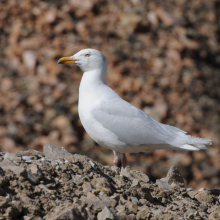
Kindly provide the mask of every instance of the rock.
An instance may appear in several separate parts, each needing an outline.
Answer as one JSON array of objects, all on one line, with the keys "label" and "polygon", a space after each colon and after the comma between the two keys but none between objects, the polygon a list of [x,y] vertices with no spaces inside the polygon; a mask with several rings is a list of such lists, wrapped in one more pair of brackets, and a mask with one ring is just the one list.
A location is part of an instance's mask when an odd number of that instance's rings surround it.
[{"label": "rock", "polygon": [[16,219],[17,215],[18,217],[19,215],[22,211],[22,206],[20,201],[12,201],[12,206],[8,207],[5,212],[4,216],[9,219]]},{"label": "rock", "polygon": [[108,195],[112,195],[113,191],[112,187],[109,181],[105,178],[101,177],[102,178],[97,178],[92,180],[91,183],[94,188],[99,191],[103,191],[104,193]]},{"label": "rock", "polygon": [[171,185],[168,183],[168,182],[157,179],[156,182],[157,186],[158,184],[159,189],[172,189]]},{"label": "rock", "polygon": [[37,159],[37,155],[36,157],[35,154],[31,152],[31,150],[27,151],[21,151],[14,153],[6,153],[4,156],[5,159],[8,159],[14,162],[21,162],[22,160],[26,161],[35,160]]},{"label": "rock", "polygon": [[137,198],[135,197],[131,197],[131,202],[135,204],[138,204],[139,202]]},{"label": "rock", "polygon": [[73,220],[85,220],[89,219],[88,216],[86,209],[81,206],[75,204],[73,205],[68,207],[63,210],[62,209],[64,208],[60,207],[56,207],[58,208],[53,212],[47,215],[45,219],[50,220]]},{"label": "rock", "polygon": [[104,195],[103,195],[99,196],[99,197],[106,207],[115,207],[117,203],[118,202],[114,199]]},{"label": "rock", "polygon": [[137,213],[138,207],[138,205],[128,201],[126,204],[129,211],[134,212],[132,213]]},{"label": "rock", "polygon": [[7,158],[5,158],[0,164],[1,167],[12,166],[16,166],[17,164],[11,160]]},{"label": "rock", "polygon": [[125,205],[119,204],[116,208],[117,211],[122,213],[125,212]]},{"label": "rock", "polygon": [[160,201],[158,202],[165,203],[166,199],[165,201],[165,198],[168,198],[168,196],[166,192],[167,191],[161,190],[156,196],[156,198]]},{"label": "rock", "polygon": [[13,218],[17,217],[14,212],[13,208],[12,207],[8,207],[5,211],[5,212],[4,216],[9,219],[12,218]]},{"label": "rock", "polygon": [[0,167],[0,178],[1,178],[5,175],[5,171],[1,168],[1,164]]},{"label": "rock", "polygon": [[20,157],[24,160],[30,160],[28,159],[32,160],[36,160],[37,159],[37,155],[36,157],[34,152],[37,152],[33,150],[32,151],[30,150],[27,151],[22,151],[16,152],[16,156]]},{"label": "rock", "polygon": [[210,192],[211,191],[205,190],[203,191],[201,191],[196,194],[195,197],[200,203],[211,203],[213,202],[213,198]]},{"label": "rock", "polygon": [[141,205],[145,205],[149,203],[150,202],[145,199],[140,199],[139,201]]},{"label": "rock", "polygon": [[131,214],[127,215],[126,219],[131,220],[136,220],[136,214]]},{"label": "rock", "polygon": [[41,170],[39,166],[36,164],[31,164],[28,166],[28,170],[32,172],[31,173],[39,180],[42,179],[43,175]]},{"label": "rock", "polygon": [[117,212],[117,216],[119,216],[119,218],[124,220],[125,218],[127,220],[128,215],[124,212]]},{"label": "rock", "polygon": [[220,218],[220,213],[218,212],[212,212],[209,216],[208,220],[219,220]]},{"label": "rock", "polygon": [[42,220],[42,218],[40,217],[34,217],[29,220]]},{"label": "rock", "polygon": [[120,199],[120,195],[116,194],[114,194],[114,195],[109,198],[111,198],[117,201],[117,203]]},{"label": "rock", "polygon": [[[0,176],[0,187],[2,187],[8,183],[10,181],[8,177],[6,176]],[[0,169],[1,169],[1,168],[0,167]],[[7,171],[6,170],[6,172],[7,172]]]},{"label": "rock", "polygon": [[27,173],[27,178],[30,182],[31,184],[35,185],[39,184],[39,180],[29,171]]},{"label": "rock", "polygon": [[11,199],[9,198],[5,198],[7,197],[0,196],[0,207],[4,207],[2,208],[9,206],[9,204],[11,201]]},{"label": "rock", "polygon": [[43,151],[44,153],[46,158],[53,160],[57,160],[61,158],[65,160],[72,161],[74,160],[74,158],[73,154],[70,153],[65,150],[65,148],[58,148],[54,146],[51,144],[46,144],[45,146],[44,144]]},{"label": "rock", "polygon": [[27,162],[35,159],[35,157],[33,156],[22,156],[22,160],[23,160]]},{"label": "rock", "polygon": [[145,187],[141,187],[137,188],[137,193],[139,198],[142,198],[148,200],[150,202],[154,202],[154,200],[152,196],[149,188]]},{"label": "rock", "polygon": [[13,206],[15,216],[18,216],[22,211],[22,205],[20,201],[12,201],[12,208]]},{"label": "rock", "polygon": [[173,183],[174,183],[180,186],[181,187],[185,187],[185,183],[179,172],[178,168],[175,166],[171,166],[168,172],[166,177],[161,179],[162,180],[160,181],[167,182],[171,185]]},{"label": "rock", "polygon": [[162,210],[160,209],[152,209],[151,212],[156,216],[160,216],[162,214]]},{"label": "rock", "polygon": [[133,179],[131,187],[140,186],[140,184],[138,180],[137,179]]},{"label": "rock", "polygon": [[5,158],[3,159],[8,159],[12,161],[17,157],[16,153],[6,153],[3,157]]},{"label": "rock", "polygon": [[212,212],[209,216],[208,220],[215,220]]},{"label": "rock", "polygon": [[145,205],[139,208],[139,212],[137,214],[136,218],[139,220],[146,219],[150,219],[152,215],[151,209],[153,208],[149,208],[149,207]]},{"label": "rock", "polygon": [[3,196],[5,194],[4,190],[0,187],[0,196]]},{"label": "rock", "polygon": [[25,168],[20,166],[16,166],[8,165],[10,166],[5,166],[2,168],[6,171],[7,170],[9,170],[16,174],[16,175],[21,176],[25,178],[27,177],[27,172]]},{"label": "rock", "polygon": [[82,185],[84,181],[82,176],[80,175],[74,175],[76,176],[72,175],[72,179],[75,184],[78,185]]},{"label": "rock", "polygon": [[72,207],[65,209],[59,216],[58,214],[57,220],[61,219],[64,220],[74,219],[75,220],[87,220],[88,218],[88,216],[86,211],[83,207],[77,206],[79,207],[74,207],[73,209]]},{"label": "rock", "polygon": [[174,182],[170,185],[170,186],[175,189],[180,189],[181,187],[179,185]]},{"label": "rock", "polygon": [[91,206],[94,211],[98,211],[97,212],[102,210],[102,207],[103,209],[105,205],[104,204],[96,195],[90,192],[88,192],[87,197],[80,197],[82,198],[81,201],[82,199],[82,204],[88,204],[86,205]]},{"label": "rock", "polygon": [[28,155],[33,155],[38,159],[45,157],[43,153],[37,150],[31,149],[30,148],[27,152],[31,153]]},{"label": "rock", "polygon": [[82,187],[83,187],[83,192],[86,196],[87,194],[87,193],[92,191],[93,188],[92,187],[90,183],[86,182],[87,183],[84,183]]},{"label": "rock", "polygon": [[51,190],[46,187],[45,185],[41,184],[39,184],[38,187],[43,190],[43,193],[44,191],[45,195],[49,194],[53,194],[57,191],[54,190]]},{"label": "rock", "polygon": [[200,206],[199,209],[203,211],[205,211],[209,208],[206,206]]},{"label": "rock", "polygon": [[111,211],[105,206],[102,211],[98,213],[97,219],[100,220],[115,220],[115,219]]},{"label": "rock", "polygon": [[141,181],[147,183],[149,182],[149,177],[141,172],[134,170],[132,170],[128,165],[121,173],[121,175],[125,176],[130,179],[133,180],[133,179],[137,179],[137,181]]},{"label": "rock", "polygon": [[199,192],[192,190],[194,191],[188,191],[187,194],[191,197],[189,198],[193,198],[191,199],[195,198],[195,195]]}]

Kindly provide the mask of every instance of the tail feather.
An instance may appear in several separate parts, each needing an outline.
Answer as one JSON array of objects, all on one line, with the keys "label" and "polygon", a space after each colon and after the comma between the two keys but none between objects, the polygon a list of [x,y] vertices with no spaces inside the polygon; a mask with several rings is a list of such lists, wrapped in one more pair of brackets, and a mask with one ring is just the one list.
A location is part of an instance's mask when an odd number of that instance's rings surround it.
[{"label": "tail feather", "polygon": [[212,145],[211,141],[212,143],[212,140],[210,139],[202,139],[204,138],[195,137],[188,135],[189,137],[189,139],[187,143],[188,144],[192,145],[200,149],[206,149],[208,148],[204,145]]},{"label": "tail feather", "polygon": [[[182,149],[190,151],[197,151],[201,149],[202,148],[199,148],[195,146],[189,144],[185,144],[180,148]],[[203,149],[204,149],[204,148],[203,147]],[[206,149],[206,148],[205,147],[205,149]]]},{"label": "tail feather", "polygon": [[211,145],[212,140],[210,139],[206,139],[195,137],[188,135],[187,134],[188,138],[188,141],[180,148],[182,149],[192,151],[198,151],[202,149],[204,150],[207,149],[206,145]]}]

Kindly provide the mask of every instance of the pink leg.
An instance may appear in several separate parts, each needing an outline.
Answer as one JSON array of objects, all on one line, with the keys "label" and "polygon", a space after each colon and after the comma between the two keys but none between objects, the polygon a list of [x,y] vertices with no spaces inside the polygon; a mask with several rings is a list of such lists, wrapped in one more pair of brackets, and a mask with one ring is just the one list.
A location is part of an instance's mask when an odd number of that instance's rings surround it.
[{"label": "pink leg", "polygon": [[122,166],[121,164],[121,172],[125,169],[127,161],[126,155],[123,153],[122,159],[121,162]]},{"label": "pink leg", "polygon": [[113,150],[114,155],[113,166],[116,166],[117,168],[119,161],[119,159],[117,153],[114,151]]}]

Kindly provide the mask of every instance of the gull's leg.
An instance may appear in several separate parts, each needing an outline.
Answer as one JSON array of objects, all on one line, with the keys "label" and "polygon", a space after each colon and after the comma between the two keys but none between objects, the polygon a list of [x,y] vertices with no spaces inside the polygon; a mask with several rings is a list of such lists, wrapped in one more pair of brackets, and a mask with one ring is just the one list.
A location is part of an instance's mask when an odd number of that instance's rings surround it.
[{"label": "gull's leg", "polygon": [[114,155],[113,166],[116,166],[117,167],[119,163],[119,158],[116,152],[117,151],[113,151]]},{"label": "gull's leg", "polygon": [[121,172],[125,169],[127,161],[127,159],[125,153],[123,153],[121,163]]}]

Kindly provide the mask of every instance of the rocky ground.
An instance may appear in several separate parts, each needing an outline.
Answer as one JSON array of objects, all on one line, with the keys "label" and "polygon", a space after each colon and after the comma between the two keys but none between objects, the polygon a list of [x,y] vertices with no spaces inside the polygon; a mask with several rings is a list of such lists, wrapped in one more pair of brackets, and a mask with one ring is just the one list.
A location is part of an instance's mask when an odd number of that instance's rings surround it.
[{"label": "rocky ground", "polygon": [[197,190],[190,188],[185,188],[185,184],[178,170],[175,166],[171,167],[166,177],[152,182],[147,175],[128,167],[121,173],[119,168],[110,166],[104,166],[83,155],[68,153],[65,148],[58,148],[50,144],[46,144],[43,149],[44,153],[34,150],[22,151],[15,153],[0,152],[0,219],[13,219],[36,220],[45,219],[49,220],[56,219],[80,219],[117,220],[121,219],[132,220],[138,219],[161,220],[192,219],[201,220],[205,219],[212,220],[216,220],[220,219],[220,190],[208,190],[204,188]]},{"label": "rocky ground", "polygon": [[208,189],[220,188],[220,90],[220,4],[218,0],[174,1],[149,0],[145,1],[131,0],[113,0],[109,1],[101,0],[66,0],[62,1],[16,0],[0,0],[0,150],[7,152],[13,152],[34,149],[42,152],[44,144],[50,143],[58,147],[65,146],[68,152],[86,155],[104,165],[111,165],[113,158],[111,151],[97,146],[85,132],[78,117],[78,89],[82,74],[80,70],[73,65],[57,65],[57,61],[60,57],[72,55],[84,48],[93,48],[102,51],[107,57],[109,66],[107,77],[107,83],[112,88],[123,98],[139,108],[160,122],[175,126],[187,132],[191,135],[213,139],[213,144],[207,151],[189,152],[183,155],[169,151],[157,151],[153,154],[127,154],[129,166],[146,174],[153,182],[165,175],[173,164],[178,167],[185,181],[187,186],[197,189],[204,187]]}]

